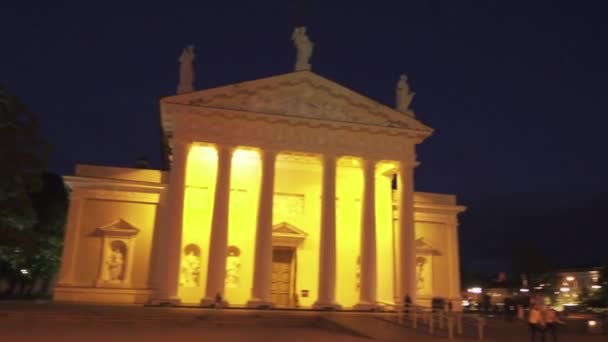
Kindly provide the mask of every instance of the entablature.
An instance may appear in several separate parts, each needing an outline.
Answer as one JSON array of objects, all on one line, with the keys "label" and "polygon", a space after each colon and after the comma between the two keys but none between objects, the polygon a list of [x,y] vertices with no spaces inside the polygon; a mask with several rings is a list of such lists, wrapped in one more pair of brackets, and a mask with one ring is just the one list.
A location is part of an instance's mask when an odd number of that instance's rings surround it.
[{"label": "entablature", "polygon": [[252,146],[280,151],[294,151],[308,153],[347,155],[379,159],[415,162],[415,145],[425,137],[411,131],[396,128],[327,121],[308,118],[301,118],[217,108],[196,107],[179,104],[166,104],[166,110],[173,112],[175,126],[172,139],[188,143],[201,142],[239,146]]}]

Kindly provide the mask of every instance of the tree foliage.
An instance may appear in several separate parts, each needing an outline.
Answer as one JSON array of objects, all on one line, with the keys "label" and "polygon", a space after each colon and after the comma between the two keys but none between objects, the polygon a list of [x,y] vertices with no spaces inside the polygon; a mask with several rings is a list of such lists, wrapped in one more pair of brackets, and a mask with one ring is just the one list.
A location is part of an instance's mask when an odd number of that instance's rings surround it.
[{"label": "tree foliage", "polygon": [[36,223],[36,216],[28,193],[39,190],[41,185],[41,175],[44,169],[48,152],[48,146],[39,137],[39,126],[36,117],[15,97],[10,94],[0,85],[0,221],[0,235],[2,239],[0,243],[4,245],[21,243],[24,238],[18,232],[26,231]]},{"label": "tree foliage", "polygon": [[49,150],[49,146],[39,137],[39,125],[35,115],[31,112],[14,96],[9,93],[0,85],[0,275],[11,283],[28,281],[34,279],[49,279],[58,271],[67,207],[67,193],[62,180],[59,176],[50,174],[43,175]]}]

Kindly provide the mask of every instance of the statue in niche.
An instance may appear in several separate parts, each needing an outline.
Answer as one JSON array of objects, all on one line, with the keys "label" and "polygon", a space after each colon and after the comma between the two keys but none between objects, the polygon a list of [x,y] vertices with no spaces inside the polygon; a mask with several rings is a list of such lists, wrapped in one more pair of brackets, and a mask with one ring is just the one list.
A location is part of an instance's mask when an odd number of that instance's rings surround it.
[{"label": "statue in niche", "polygon": [[196,287],[200,285],[199,277],[200,275],[200,268],[201,264],[200,259],[200,250],[198,246],[193,244],[188,244],[185,249],[185,256],[183,256],[182,261],[181,280],[180,285],[187,287]]},{"label": "statue in niche", "polygon": [[425,266],[427,262],[426,258],[422,256],[417,256],[416,259],[416,264],[417,286],[417,290],[423,290],[425,287]]},{"label": "statue in niche", "polygon": [[108,281],[113,283],[117,283],[123,280],[124,266],[124,246],[121,246],[121,242],[115,241],[111,245],[111,251],[108,255],[105,261],[106,267],[107,269]]},{"label": "statue in niche", "polygon": [[238,247],[234,246],[228,246],[228,254],[226,262],[226,276],[225,283],[226,287],[231,288],[236,288],[239,286],[240,276],[240,251]]},{"label": "statue in niche", "polygon": [[313,51],[314,45],[310,40],[306,32],[306,27],[295,27],[291,39],[293,40],[297,50],[297,54],[295,67],[295,71],[310,70],[311,66],[309,62]]},{"label": "statue in niche", "polygon": [[411,92],[410,88],[407,82],[407,75],[401,75],[396,87],[396,109],[400,112],[405,113],[409,111],[409,108],[415,94],[415,93]]},{"label": "statue in niche", "polygon": [[190,45],[184,49],[179,59],[180,64],[179,77],[179,81],[177,89],[177,94],[187,93],[194,91],[194,77],[193,62],[195,57],[193,45]]}]

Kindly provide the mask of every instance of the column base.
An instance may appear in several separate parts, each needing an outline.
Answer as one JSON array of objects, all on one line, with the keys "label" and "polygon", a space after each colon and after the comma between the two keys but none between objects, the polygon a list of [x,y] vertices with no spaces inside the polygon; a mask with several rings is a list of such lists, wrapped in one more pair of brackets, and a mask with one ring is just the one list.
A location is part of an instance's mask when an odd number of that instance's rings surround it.
[{"label": "column base", "polygon": [[164,306],[177,306],[181,304],[181,300],[179,297],[175,296],[170,296],[172,297],[162,298],[154,298],[150,299],[149,304],[149,305]]},{"label": "column base", "polygon": [[329,303],[315,302],[313,305],[313,309],[318,310],[330,311],[341,310],[342,306],[334,302]]},{"label": "column base", "polygon": [[212,308],[217,308],[219,309],[229,307],[229,303],[227,301],[223,300],[218,303],[219,302],[216,302],[215,298],[205,298],[201,300],[200,305],[201,307]]},{"label": "column base", "polygon": [[375,303],[362,302],[357,304],[353,307],[354,310],[367,311],[379,311],[381,310],[381,306]]},{"label": "column base", "polygon": [[248,308],[263,309],[270,309],[274,307],[274,303],[271,302],[258,299],[251,299],[246,304]]}]

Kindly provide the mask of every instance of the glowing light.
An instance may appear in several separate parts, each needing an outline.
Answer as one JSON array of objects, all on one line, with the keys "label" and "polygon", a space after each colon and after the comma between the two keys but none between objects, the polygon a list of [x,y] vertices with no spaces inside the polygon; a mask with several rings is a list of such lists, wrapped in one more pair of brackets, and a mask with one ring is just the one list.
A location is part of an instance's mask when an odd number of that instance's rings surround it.
[{"label": "glowing light", "polygon": [[603,287],[600,285],[592,285],[591,288],[594,289],[600,289]]},{"label": "glowing light", "polygon": [[597,322],[594,320],[590,320],[587,322],[589,327],[593,327],[597,325]]},{"label": "glowing light", "polygon": [[554,292],[554,294],[561,294],[559,293],[561,292],[558,291]]},{"label": "glowing light", "polygon": [[536,286],[538,287],[533,287],[535,288],[533,289],[540,290],[544,287],[540,286]]},{"label": "glowing light", "polygon": [[257,151],[245,149],[238,149],[234,152],[233,157],[236,163],[237,162],[243,162],[254,159],[258,158],[259,154]]},{"label": "glowing light", "polygon": [[474,287],[467,290],[467,291],[471,293],[475,293],[477,294],[482,293],[482,289],[479,287]]},{"label": "glowing light", "polygon": [[469,306],[470,304],[471,303],[467,300],[462,300],[462,306]]},{"label": "glowing light", "polygon": [[565,278],[567,279],[566,280],[571,282],[572,281],[575,279],[573,276],[569,276]]},{"label": "glowing light", "polygon": [[564,287],[560,288],[560,291],[563,292],[569,292],[570,290],[571,289],[567,287]]},{"label": "glowing light", "polygon": [[520,289],[520,292],[525,292],[523,293],[529,292],[529,289],[525,288]]},{"label": "glowing light", "polygon": [[20,272],[25,275],[29,274],[29,271],[26,269],[21,269]]}]

